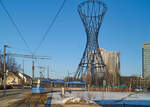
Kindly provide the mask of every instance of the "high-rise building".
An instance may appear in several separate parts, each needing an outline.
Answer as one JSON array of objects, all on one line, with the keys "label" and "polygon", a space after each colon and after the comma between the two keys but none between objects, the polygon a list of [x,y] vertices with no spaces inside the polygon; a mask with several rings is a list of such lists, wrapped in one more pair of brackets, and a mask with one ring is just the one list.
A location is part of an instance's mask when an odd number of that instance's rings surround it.
[{"label": "high-rise building", "polygon": [[[103,84],[103,80],[110,80],[108,81],[107,82],[107,83],[111,81],[111,83],[110,84],[114,86],[118,86],[120,83],[120,53],[118,52],[105,50],[104,48],[99,48],[98,52],[100,50],[103,61],[106,66],[106,70],[108,71],[104,72],[100,72],[102,71],[97,67],[95,70],[94,72],[93,70],[94,66],[91,66],[95,64],[96,65],[101,62],[98,62],[100,59],[97,53],[94,57],[91,55],[97,52],[93,51],[90,51],[88,54],[88,63],[90,63],[90,64],[87,69],[88,73],[87,71],[87,75],[86,73],[83,78],[85,78],[85,81],[89,81],[86,83],[90,83],[90,81],[92,81],[90,77],[91,76],[93,75],[90,73],[94,73],[95,75],[94,81],[97,82],[102,85]],[[109,73],[106,73],[107,72]],[[109,76],[106,76],[107,75]]]},{"label": "high-rise building", "polygon": [[144,43],[142,49],[142,76],[146,79],[150,79],[150,42],[148,43]]},{"label": "high-rise building", "polygon": [[111,85],[119,85],[120,77],[120,53],[118,52],[112,51],[108,51],[102,48],[100,48],[104,63],[106,64],[107,71],[112,75],[111,80],[113,84]]}]

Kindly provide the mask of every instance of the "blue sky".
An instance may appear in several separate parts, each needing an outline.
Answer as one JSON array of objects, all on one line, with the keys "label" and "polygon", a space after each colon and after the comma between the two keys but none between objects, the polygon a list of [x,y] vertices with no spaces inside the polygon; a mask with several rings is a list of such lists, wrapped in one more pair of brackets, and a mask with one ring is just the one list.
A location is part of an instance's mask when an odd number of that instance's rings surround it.
[{"label": "blue sky", "polygon": [[[140,75],[142,70],[142,42],[150,42],[150,20],[149,22],[150,16],[150,0],[103,0],[107,4],[108,10],[104,18],[104,20],[100,30],[99,37],[99,43],[100,47],[108,50],[112,50],[117,51],[121,53],[121,75],[131,75],[133,74]],[[66,72],[75,72],[78,65],[82,56],[86,43],[86,36],[85,32],[84,27],[77,11],[77,7],[81,0],[67,0],[63,10],[62,11],[41,47],[37,52],[38,55],[47,55],[52,57],[52,60],[47,62],[43,61],[36,61],[36,65],[45,65],[49,64],[51,73],[50,74],[52,77],[61,78],[68,74]],[[49,24],[48,24],[53,18],[61,4],[64,0],[3,0],[3,2],[7,8],[22,32],[24,37],[30,46],[30,48],[34,50],[37,46]],[[19,37],[16,31],[1,6],[0,7],[0,45],[6,44],[17,48],[21,48],[26,49],[26,48],[23,42]],[[31,76],[31,61],[25,58],[25,72]],[[28,52],[22,51],[14,49],[8,49],[8,51],[18,53],[31,54]],[[19,64],[23,60],[18,58],[17,58]],[[38,69],[35,74],[38,75]]]}]

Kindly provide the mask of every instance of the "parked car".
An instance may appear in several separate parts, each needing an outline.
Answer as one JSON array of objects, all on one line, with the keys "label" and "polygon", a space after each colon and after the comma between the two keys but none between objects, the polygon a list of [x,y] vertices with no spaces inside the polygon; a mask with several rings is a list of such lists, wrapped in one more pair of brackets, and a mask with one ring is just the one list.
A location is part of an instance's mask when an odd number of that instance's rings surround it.
[{"label": "parked car", "polygon": [[13,89],[14,88],[13,85],[7,85],[7,87],[6,85],[7,89]]}]

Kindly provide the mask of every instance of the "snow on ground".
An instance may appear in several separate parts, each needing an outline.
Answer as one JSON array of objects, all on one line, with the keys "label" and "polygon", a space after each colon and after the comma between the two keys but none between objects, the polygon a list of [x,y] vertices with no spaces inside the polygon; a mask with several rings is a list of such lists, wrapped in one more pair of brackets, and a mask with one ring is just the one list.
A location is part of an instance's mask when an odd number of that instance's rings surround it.
[{"label": "snow on ground", "polygon": [[150,100],[150,93],[137,93],[139,94],[133,93],[134,94],[130,96],[125,99],[126,100]]},{"label": "snow on ground", "polygon": [[114,92],[90,92],[84,91],[78,92],[80,91],[74,91],[76,92],[72,92],[70,95],[68,92],[67,96],[76,97],[77,97],[90,100],[104,100],[108,99],[119,100],[124,97],[128,96],[130,93],[126,93]]},{"label": "snow on ground", "polygon": [[88,100],[96,101],[96,103],[101,104],[131,104],[131,105],[136,103],[137,104],[145,105],[144,104],[150,105],[150,93],[145,93],[147,94],[138,93],[138,94],[131,92],[133,93],[129,92],[95,92],[79,91],[73,91],[71,94],[67,92],[68,93],[66,93],[64,98],[62,97],[61,96],[60,92],[52,93],[53,95],[51,96],[53,96],[52,100],[52,104],[63,104],[68,100],[74,98],[79,98],[83,99]]}]

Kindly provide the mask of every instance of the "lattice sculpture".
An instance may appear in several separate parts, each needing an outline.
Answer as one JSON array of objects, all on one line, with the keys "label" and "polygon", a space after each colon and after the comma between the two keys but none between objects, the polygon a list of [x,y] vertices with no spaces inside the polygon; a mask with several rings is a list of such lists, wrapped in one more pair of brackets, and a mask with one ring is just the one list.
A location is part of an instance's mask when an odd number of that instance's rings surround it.
[{"label": "lattice sculpture", "polygon": [[98,36],[99,30],[101,26],[105,14],[107,9],[106,5],[102,2],[97,0],[87,0],[89,1],[82,2],[78,7],[78,11],[84,25],[87,37],[87,41],[85,50],[83,54],[83,56],[78,66],[75,76],[75,78],[79,78],[81,79],[88,74],[92,76],[91,77],[95,78],[95,76],[104,77],[106,73],[106,66],[103,60],[99,47],[98,40]]}]

